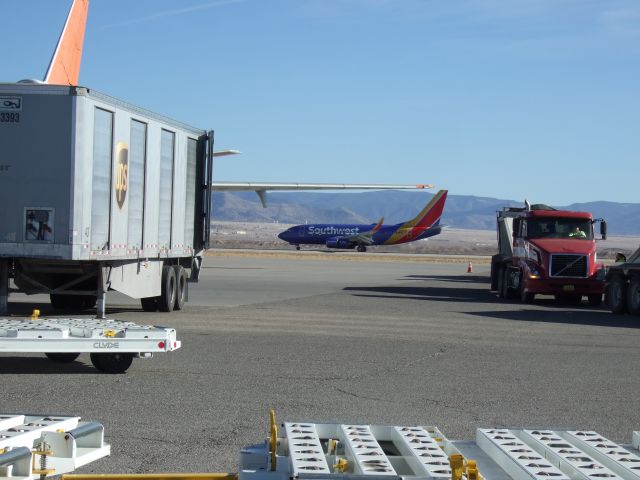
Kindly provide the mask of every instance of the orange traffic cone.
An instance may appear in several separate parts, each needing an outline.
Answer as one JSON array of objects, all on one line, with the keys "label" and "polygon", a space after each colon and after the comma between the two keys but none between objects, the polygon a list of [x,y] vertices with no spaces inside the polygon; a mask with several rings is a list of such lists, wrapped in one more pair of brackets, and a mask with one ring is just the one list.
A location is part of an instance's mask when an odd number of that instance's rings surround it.
[{"label": "orange traffic cone", "polygon": [[467,273],[472,273],[473,271],[472,261],[468,263]]}]

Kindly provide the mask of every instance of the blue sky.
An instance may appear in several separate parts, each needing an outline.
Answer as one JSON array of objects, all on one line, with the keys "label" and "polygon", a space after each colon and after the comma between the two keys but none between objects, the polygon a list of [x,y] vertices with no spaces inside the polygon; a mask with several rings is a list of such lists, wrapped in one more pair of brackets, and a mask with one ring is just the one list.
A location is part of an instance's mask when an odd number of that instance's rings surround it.
[{"label": "blue sky", "polygon": [[[218,159],[215,168],[216,180],[381,183],[430,183],[457,193],[557,204],[600,200],[640,203],[638,175],[640,162],[640,1],[634,0],[160,0],[91,0],[80,84],[203,128],[215,128],[218,149],[237,148],[243,155]],[[71,0],[3,0],[2,82],[43,77]]]}]

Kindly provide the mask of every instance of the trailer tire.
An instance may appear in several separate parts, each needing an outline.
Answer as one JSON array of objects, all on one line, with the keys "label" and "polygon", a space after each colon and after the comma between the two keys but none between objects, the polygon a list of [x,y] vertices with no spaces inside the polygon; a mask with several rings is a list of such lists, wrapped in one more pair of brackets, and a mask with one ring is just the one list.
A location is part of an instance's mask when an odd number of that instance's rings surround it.
[{"label": "trailer tire", "polygon": [[615,276],[610,281],[607,287],[607,294],[608,302],[611,312],[617,314],[622,314],[626,312],[627,308],[627,301],[626,297],[627,291],[626,283],[623,277],[619,276]]},{"label": "trailer tire", "polygon": [[183,309],[187,296],[187,278],[185,269],[179,265],[174,266],[176,282],[176,296],[175,300],[174,309],[178,311]]},{"label": "trailer tire", "polygon": [[627,308],[629,313],[635,315],[640,315],[640,277],[633,277],[630,282],[627,291]]},{"label": "trailer tire", "polygon": [[158,309],[158,297],[147,297],[143,298],[140,298],[140,300],[143,311],[148,312],[156,312]]},{"label": "trailer tire", "polygon": [[133,354],[129,353],[114,353],[110,354],[100,353],[91,353],[90,356],[92,363],[96,369],[102,372],[115,374],[120,373],[124,373],[131,365],[133,361]]},{"label": "trailer tire", "polygon": [[170,312],[173,310],[176,300],[176,280],[175,271],[173,267],[169,265],[164,265],[162,275],[161,294],[158,298],[158,307],[161,312]]},{"label": "trailer tire", "polygon": [[58,363],[70,363],[74,361],[79,357],[80,353],[64,353],[58,352],[54,353],[50,352],[44,354],[52,361]]}]

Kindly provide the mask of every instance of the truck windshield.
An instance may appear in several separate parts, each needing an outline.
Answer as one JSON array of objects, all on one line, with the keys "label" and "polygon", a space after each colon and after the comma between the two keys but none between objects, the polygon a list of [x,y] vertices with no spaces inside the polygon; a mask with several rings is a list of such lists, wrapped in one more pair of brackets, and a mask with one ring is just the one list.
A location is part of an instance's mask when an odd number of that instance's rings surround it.
[{"label": "truck windshield", "polygon": [[567,238],[579,240],[593,240],[592,222],[587,219],[563,218],[537,218],[527,220],[527,225],[528,231],[527,238],[533,239],[540,238]]}]

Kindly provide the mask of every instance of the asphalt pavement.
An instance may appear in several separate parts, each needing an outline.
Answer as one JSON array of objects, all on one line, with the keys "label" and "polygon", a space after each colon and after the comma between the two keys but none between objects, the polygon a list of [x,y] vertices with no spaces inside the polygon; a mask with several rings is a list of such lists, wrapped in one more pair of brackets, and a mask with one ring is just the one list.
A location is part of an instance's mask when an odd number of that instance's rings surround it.
[{"label": "asphalt pavement", "polygon": [[[125,375],[98,374],[85,354],[69,366],[54,364],[41,355],[0,354],[1,412],[30,412],[77,415],[104,423],[113,454],[77,472],[115,473],[236,471],[241,446],[264,441],[268,432],[268,409],[274,408],[280,421],[350,422],[355,423],[438,426],[449,439],[473,439],[477,427],[544,427],[592,429],[619,443],[630,443],[631,431],[640,429],[640,318],[614,315],[601,308],[567,306],[544,297],[532,305],[501,301],[488,290],[488,264],[475,266],[473,273],[466,273],[466,265],[399,261],[351,261],[327,254],[326,258],[247,256],[207,256],[200,284],[191,284],[186,310],[169,314],[143,312],[136,301],[110,293],[108,313],[111,318],[176,327],[183,346],[178,351],[136,361]],[[44,315],[52,313],[45,297],[12,296],[9,309],[17,316],[39,307]]]}]

